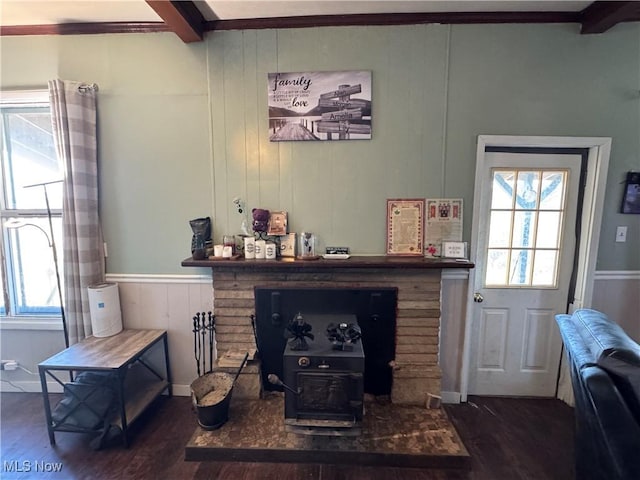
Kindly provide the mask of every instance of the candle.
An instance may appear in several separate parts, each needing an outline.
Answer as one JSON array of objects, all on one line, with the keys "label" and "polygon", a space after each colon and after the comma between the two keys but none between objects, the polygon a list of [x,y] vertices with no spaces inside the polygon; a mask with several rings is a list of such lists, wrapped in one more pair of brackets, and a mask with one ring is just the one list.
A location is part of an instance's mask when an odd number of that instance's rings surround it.
[{"label": "candle", "polygon": [[266,241],[264,240],[256,240],[255,243],[255,258],[258,259],[265,259],[266,257]]},{"label": "candle", "polygon": [[276,247],[275,243],[269,242],[267,242],[265,248],[265,258],[268,259],[275,260],[276,258]]},{"label": "candle", "polygon": [[256,241],[254,237],[245,237],[244,240],[244,255],[246,259],[254,259],[255,257],[255,251]]}]

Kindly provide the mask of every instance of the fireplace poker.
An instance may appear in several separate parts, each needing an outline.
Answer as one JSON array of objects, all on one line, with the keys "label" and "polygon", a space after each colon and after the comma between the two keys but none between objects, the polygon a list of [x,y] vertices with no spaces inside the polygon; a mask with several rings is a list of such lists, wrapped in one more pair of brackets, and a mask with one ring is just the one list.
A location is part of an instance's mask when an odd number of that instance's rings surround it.
[{"label": "fireplace poker", "polygon": [[194,344],[194,356],[196,361],[198,377],[201,374],[200,369],[200,352],[198,347],[199,341],[198,329],[199,325],[199,313],[193,317],[193,322]]},{"label": "fireplace poker", "polygon": [[215,317],[210,310],[208,313],[208,321],[209,343],[209,365],[210,367],[209,372],[213,372],[213,343],[214,339],[215,321]]},{"label": "fireplace poker", "polygon": [[283,382],[282,381],[277,375],[272,373],[273,374],[268,374],[267,378],[270,383],[275,385],[280,386],[288,390],[296,395],[298,395],[301,393],[299,388],[295,390]]},{"label": "fireplace poker", "polygon": [[253,334],[256,347],[256,351],[255,355],[259,357],[258,341],[256,328],[255,315],[251,314],[250,317]]},{"label": "fireplace poker", "polygon": [[247,352],[244,357],[242,362],[233,380],[232,385],[233,386],[238,378],[242,370],[247,362],[249,354],[249,352]]},{"label": "fireplace poker", "polygon": [[[206,348],[206,319],[205,312],[202,312],[201,323],[200,327],[202,339],[201,345],[202,350]],[[206,373],[206,349],[204,353],[202,356],[202,369],[203,373]]]}]

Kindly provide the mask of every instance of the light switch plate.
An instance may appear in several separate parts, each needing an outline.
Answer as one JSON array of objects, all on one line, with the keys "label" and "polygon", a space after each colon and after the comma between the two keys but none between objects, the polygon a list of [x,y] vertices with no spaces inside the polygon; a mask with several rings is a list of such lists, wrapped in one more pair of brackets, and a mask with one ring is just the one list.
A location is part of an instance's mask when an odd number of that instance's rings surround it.
[{"label": "light switch plate", "polygon": [[626,242],[627,230],[627,226],[618,226],[616,232],[616,242]]}]

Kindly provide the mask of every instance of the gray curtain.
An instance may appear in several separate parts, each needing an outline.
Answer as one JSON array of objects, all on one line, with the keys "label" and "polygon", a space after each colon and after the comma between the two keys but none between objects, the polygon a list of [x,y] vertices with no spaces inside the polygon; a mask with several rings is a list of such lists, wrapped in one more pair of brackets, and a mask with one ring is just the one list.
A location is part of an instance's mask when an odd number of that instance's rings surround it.
[{"label": "gray curtain", "polygon": [[69,335],[69,343],[74,344],[92,334],[87,286],[104,281],[104,266],[103,243],[98,213],[98,178],[97,157],[96,98],[97,86],[73,81],[52,80],[48,83],[54,136],[57,153],[62,162],[64,171],[63,196],[63,245],[64,309]]}]

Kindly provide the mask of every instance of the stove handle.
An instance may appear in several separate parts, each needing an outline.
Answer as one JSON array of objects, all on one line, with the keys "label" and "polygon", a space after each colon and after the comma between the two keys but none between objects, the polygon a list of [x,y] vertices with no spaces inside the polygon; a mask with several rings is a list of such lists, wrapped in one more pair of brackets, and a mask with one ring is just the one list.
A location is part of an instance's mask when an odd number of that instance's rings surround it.
[{"label": "stove handle", "polygon": [[379,321],[381,317],[378,313],[374,313],[380,311],[382,300],[382,294],[378,292],[370,293],[369,302],[369,307],[370,317],[373,322]]},{"label": "stove handle", "polygon": [[282,318],[280,313],[280,292],[272,292],[271,295],[271,323],[274,325],[280,325],[282,322]]}]

